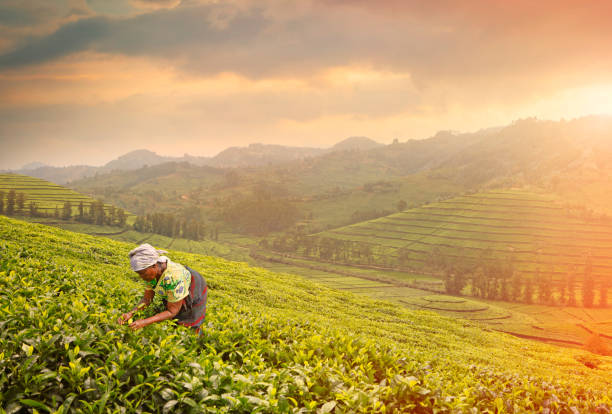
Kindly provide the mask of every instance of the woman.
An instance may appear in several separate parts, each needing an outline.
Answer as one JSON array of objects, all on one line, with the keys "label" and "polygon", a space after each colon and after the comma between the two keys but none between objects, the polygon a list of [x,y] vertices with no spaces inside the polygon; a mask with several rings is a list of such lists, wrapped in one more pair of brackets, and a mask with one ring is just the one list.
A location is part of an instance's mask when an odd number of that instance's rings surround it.
[{"label": "woman", "polygon": [[145,308],[150,304],[156,294],[162,295],[166,310],[145,319],[136,320],[129,325],[133,330],[137,330],[153,323],[175,318],[180,324],[194,328],[196,333],[200,334],[200,327],[204,320],[206,314],[207,288],[206,282],[199,273],[183,265],[173,262],[168,257],[159,255],[167,252],[161,250],[157,250],[150,245],[145,243],[130,251],[129,255],[131,268],[147,283],[143,298],[132,310],[122,315],[117,322],[125,324],[136,312]]}]

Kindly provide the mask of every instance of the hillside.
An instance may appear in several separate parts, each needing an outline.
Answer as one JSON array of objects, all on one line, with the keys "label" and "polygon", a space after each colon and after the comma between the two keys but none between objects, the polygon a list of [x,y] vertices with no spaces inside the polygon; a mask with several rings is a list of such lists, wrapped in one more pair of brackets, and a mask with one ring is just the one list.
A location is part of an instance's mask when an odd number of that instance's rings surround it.
[{"label": "hillside", "polygon": [[240,168],[225,170],[191,166],[187,164],[169,163],[128,172],[119,171],[73,182],[69,185],[76,190],[101,197],[110,202],[124,205],[132,211],[142,213],[145,209],[163,211],[174,211],[194,205],[201,209],[204,217],[219,215],[214,207],[226,205],[238,197],[252,195],[257,196],[263,186],[276,197],[288,199],[297,206],[303,217],[310,216],[314,227],[336,226],[347,224],[355,212],[393,210],[400,199],[409,200],[412,206],[428,202],[449,194],[457,194],[465,190],[462,184],[453,179],[430,177],[418,172],[442,154],[454,154],[461,146],[462,138],[441,134],[428,142],[415,142],[378,147],[371,150],[336,151],[315,157],[308,157],[288,163],[255,168]]},{"label": "hillside", "polygon": [[0,217],[0,321],[3,330],[0,339],[0,404],[9,412],[26,406],[46,411],[117,410],[123,407],[131,410],[188,412],[206,409],[237,412],[358,411],[376,412],[387,411],[422,412],[476,409],[480,411],[539,411],[546,409],[555,412],[610,410],[612,359],[520,340],[505,335],[482,331],[465,322],[458,322],[429,313],[404,310],[386,302],[376,302],[326,288],[289,275],[278,274],[214,258],[170,251],[170,256],[203,272],[210,286],[209,311],[203,337],[199,339],[186,330],[164,322],[135,333],[116,323],[116,318],[138,298],[143,286],[129,270],[126,254],[133,245],[81,235]]},{"label": "hillside", "polygon": [[[0,191],[4,192],[5,205],[6,207],[6,199],[9,191],[14,190],[25,195],[25,201],[24,210],[19,213],[25,214],[29,211],[29,206],[30,202],[35,203],[37,211],[44,214],[51,215],[57,210],[61,211],[66,202],[70,202],[71,206],[72,214],[76,214],[78,210],[78,205],[82,202],[85,209],[90,209],[92,205],[96,200],[83,194],[45,180],[28,176],[16,174],[0,174]],[[105,204],[105,210],[111,209],[111,204]]]},{"label": "hillside", "polygon": [[431,254],[446,255],[456,261],[471,259],[477,262],[486,262],[494,260],[511,262],[515,271],[527,275],[533,275],[537,272],[558,281],[571,273],[583,275],[587,257],[590,256],[593,274],[602,277],[607,276],[612,268],[612,222],[609,218],[593,217],[581,209],[574,209],[549,194],[517,190],[496,190],[457,197],[411,209],[381,218],[331,230],[316,235],[317,237],[356,242],[368,245],[374,256],[370,258],[364,256],[346,259],[365,264],[369,260],[381,264],[397,266],[404,265],[417,269],[426,267],[432,259]]},{"label": "hillside", "polygon": [[337,143],[328,150],[333,151],[362,151],[369,150],[375,148],[383,147],[384,145],[373,140],[367,137],[359,136],[349,137],[344,140]]},{"label": "hillside", "polygon": [[268,145],[256,143],[245,147],[231,147],[224,150],[211,159],[206,165],[221,168],[229,168],[252,167],[265,166],[273,164],[280,164],[311,157],[319,156],[327,151],[319,148],[298,147],[294,147],[278,145]]},{"label": "hillside", "polygon": [[[605,117],[589,117],[568,121],[553,122],[525,119],[504,127],[462,134],[445,131],[425,140],[412,140],[379,146],[367,141],[373,148],[356,151],[333,151],[314,157],[306,157],[289,162],[265,166],[219,170],[215,179],[205,167],[177,167],[182,164],[164,164],[128,173],[120,171],[72,183],[72,188],[101,197],[110,202],[125,205],[135,212],[139,207],[127,201],[136,194],[155,193],[146,207],[169,211],[192,203],[202,208],[204,217],[214,215],[213,206],[226,204],[237,197],[257,193],[262,185],[275,190],[279,197],[290,199],[315,230],[342,226],[355,221],[352,217],[374,217],[392,213],[401,199],[412,207],[467,192],[504,187],[528,187],[541,189],[589,211],[592,215],[612,214],[612,200],[607,189],[609,178],[612,174],[612,121]],[[362,139],[358,137],[346,140],[342,145],[359,145]],[[169,194],[157,184],[163,182],[166,188],[177,188],[177,194]],[[254,146],[251,150],[256,154],[260,147]]]},{"label": "hillside", "polygon": [[139,169],[146,166],[151,167],[166,163],[188,163],[194,166],[208,166],[218,168],[248,168],[281,164],[338,151],[362,151],[383,146],[383,144],[378,143],[366,137],[350,137],[329,148],[296,147],[255,143],[244,147],[229,147],[213,157],[194,156],[186,154],[181,157],[177,157],[161,155],[149,150],[143,149],[131,151],[99,167],[81,165],[62,167],[53,167],[37,162],[30,163],[15,172],[48,180],[60,184],[64,184],[74,181],[98,175],[108,174],[114,171],[123,171],[127,172]]}]

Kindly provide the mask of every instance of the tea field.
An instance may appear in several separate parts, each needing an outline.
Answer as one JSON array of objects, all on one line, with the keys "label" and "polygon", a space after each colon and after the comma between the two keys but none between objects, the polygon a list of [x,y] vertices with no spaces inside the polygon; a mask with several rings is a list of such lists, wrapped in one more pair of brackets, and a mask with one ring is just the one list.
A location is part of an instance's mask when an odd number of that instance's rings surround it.
[{"label": "tea field", "polygon": [[[72,206],[72,213],[76,214],[79,203],[83,202],[84,207],[89,208],[95,200],[88,196],[67,188],[42,179],[18,174],[10,173],[12,174],[0,174],[0,189],[4,194],[5,199],[10,190],[14,190],[25,195],[25,208],[27,211],[29,202],[35,202],[38,211],[49,214],[52,214],[57,209],[61,210],[65,202],[70,202]],[[111,204],[105,204],[107,208]]]},{"label": "tea field", "polygon": [[486,329],[503,332],[522,337],[563,346],[582,347],[590,340],[593,331],[601,334],[601,338],[612,353],[612,312],[612,308],[587,308],[571,306],[517,303],[464,296],[453,296],[445,295],[443,282],[429,275],[377,269],[371,269],[295,259],[285,256],[268,254],[259,264],[272,271],[296,274],[335,289],[344,290],[379,300],[389,301],[410,309],[419,310],[429,310],[441,315],[474,322]]},{"label": "tea field", "polygon": [[130,269],[126,254],[135,245],[0,217],[0,407],[2,412],[184,412],[310,412],[315,413],[340,412],[608,412],[612,407],[612,359],[578,350],[558,348],[480,329],[469,321],[459,321],[426,311],[411,311],[387,301],[378,301],[337,290],[295,276],[272,272],[216,258],[174,251],[169,256],[202,272],[210,286],[208,315],[202,337],[168,321],[134,332],[116,322],[118,315],[132,307],[142,294],[143,284]]},{"label": "tea field", "polygon": [[[398,266],[400,253],[404,255],[403,261],[415,269],[426,267],[434,251],[444,254],[453,259],[465,258],[483,261],[494,259],[513,263],[515,271],[531,276],[537,271],[544,276],[560,279],[572,272],[579,276],[584,272],[587,255],[591,259],[593,276],[602,277],[612,272],[612,221],[607,217],[595,217],[586,210],[575,209],[563,204],[550,195],[519,190],[496,190],[453,198],[376,219],[319,233],[315,236],[338,240],[359,242],[370,246],[373,257],[369,260],[391,266]],[[360,257],[362,262],[368,258]]]}]

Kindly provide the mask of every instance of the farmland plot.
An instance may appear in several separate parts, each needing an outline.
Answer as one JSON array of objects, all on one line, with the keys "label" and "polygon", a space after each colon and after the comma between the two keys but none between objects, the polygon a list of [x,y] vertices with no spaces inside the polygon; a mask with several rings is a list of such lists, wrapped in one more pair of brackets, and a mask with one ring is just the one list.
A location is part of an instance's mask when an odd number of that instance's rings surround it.
[{"label": "farmland plot", "polygon": [[[52,213],[57,209],[61,210],[65,202],[71,202],[72,214],[75,215],[78,210],[78,205],[82,202],[85,208],[89,208],[95,200],[90,197],[67,188],[42,179],[18,174],[0,174],[0,189],[6,199],[8,191],[13,190],[19,193],[23,193],[26,198],[26,211],[28,203],[32,202],[36,203],[37,210],[48,214]],[[104,208],[109,208],[110,204],[106,204]]]},{"label": "farmland plot", "polygon": [[[399,266],[399,250],[403,250],[406,259],[403,265],[415,270],[425,267],[432,253],[437,250],[451,257],[485,261],[493,259],[512,262],[516,272],[532,276],[537,269],[540,274],[551,276],[556,280],[562,279],[569,273],[582,274],[589,256],[593,274],[601,278],[612,272],[612,222],[606,219],[583,219],[549,196],[517,190],[498,190],[453,198],[377,219],[319,233],[316,237],[361,243],[370,246],[373,262],[383,262],[390,266]],[[345,260],[364,264],[365,257]]]}]

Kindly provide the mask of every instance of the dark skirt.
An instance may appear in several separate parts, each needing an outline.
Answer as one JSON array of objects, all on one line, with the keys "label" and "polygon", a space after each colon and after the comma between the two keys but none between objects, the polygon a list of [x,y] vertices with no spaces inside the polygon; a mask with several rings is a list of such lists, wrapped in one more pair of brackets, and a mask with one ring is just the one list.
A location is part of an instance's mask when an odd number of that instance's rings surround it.
[{"label": "dark skirt", "polygon": [[185,267],[191,274],[191,278],[190,291],[184,302],[180,311],[174,319],[177,319],[179,324],[194,328],[199,333],[200,327],[204,321],[206,314],[207,295],[208,293],[207,285],[205,279],[196,271],[186,266]]}]

